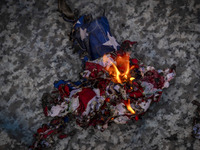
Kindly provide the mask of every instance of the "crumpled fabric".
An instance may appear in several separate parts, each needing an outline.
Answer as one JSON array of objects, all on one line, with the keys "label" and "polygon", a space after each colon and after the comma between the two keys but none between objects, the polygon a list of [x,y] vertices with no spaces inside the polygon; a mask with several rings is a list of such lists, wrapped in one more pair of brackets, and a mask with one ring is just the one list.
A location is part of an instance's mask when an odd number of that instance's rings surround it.
[{"label": "crumpled fabric", "polygon": [[[136,58],[129,58],[130,67],[132,67],[131,74],[135,79],[130,82],[116,83],[111,79],[110,75],[106,69],[107,66],[112,65],[107,62],[103,62],[102,56],[94,61],[88,61],[85,63],[85,67],[81,75],[82,76],[81,80],[77,82],[65,81],[61,80],[54,83],[56,90],[49,94],[45,94],[43,98],[43,108],[45,116],[53,117],[57,117],[64,118],[69,115],[74,116],[78,125],[86,129],[88,126],[92,126],[96,127],[102,131],[106,129],[111,122],[114,122],[118,124],[124,124],[128,121],[132,119],[137,120],[145,113],[153,102],[158,102],[161,97],[163,89],[166,88],[165,83],[169,83],[175,76],[176,74],[174,69],[157,70],[153,67],[149,66],[145,66]],[[44,139],[51,139],[52,135],[57,134],[54,129],[40,129],[40,138],[39,142],[43,143],[42,145],[47,147],[53,144],[47,144],[48,142]],[[116,60],[117,56],[122,56],[127,52],[117,51],[115,52],[104,54],[117,65]],[[133,114],[128,110],[127,105],[129,103],[131,108],[136,112]],[[67,133],[59,136],[60,139],[67,137]],[[121,66],[120,71],[121,69],[122,73],[125,67]]]},{"label": "crumpled fabric", "polygon": [[[60,85],[56,87],[58,87],[59,97],[61,102],[60,106],[64,105],[64,107],[58,107],[59,106],[58,104],[52,107],[49,111],[49,117],[53,110],[56,112],[53,114],[58,114],[57,110],[59,113],[58,117],[63,113],[60,113],[61,109],[62,108],[66,107],[65,114],[70,113],[74,113],[78,118],[80,124],[85,121],[83,116],[88,114],[87,119],[94,115],[95,116],[98,112],[98,115],[104,115],[104,109],[103,105],[106,105],[107,109],[113,114],[120,114],[121,119],[123,115],[125,116],[130,115],[126,108],[126,112],[121,113],[121,109],[117,109],[116,105],[118,106],[124,105],[129,98],[132,105],[131,106],[137,113],[139,115],[147,111],[149,107],[152,102],[156,102],[160,100],[163,88],[165,88],[164,83],[169,82],[172,78],[168,78],[169,74],[173,74],[173,78],[175,75],[175,70],[167,69],[163,71],[158,71],[153,67],[141,65],[139,61],[135,58],[129,61],[134,63],[131,65],[136,65],[133,71],[133,74],[135,78],[131,83],[126,83],[118,84],[120,83],[115,83],[111,80],[109,75],[105,68],[106,68],[105,64],[101,58],[97,59],[98,60],[86,62],[85,66],[85,70],[83,71],[82,76],[87,84],[82,83],[76,90],[70,90],[69,86],[69,82],[59,81]],[[114,54],[105,54],[109,57],[114,59],[112,60],[115,61],[115,56],[122,55],[117,52]],[[105,100],[108,98],[109,102]],[[54,108],[60,108],[58,110]],[[117,117],[116,115],[111,117]],[[139,76],[139,78],[136,77]]]},{"label": "crumpled fabric", "polygon": [[34,134],[34,138],[36,139],[33,144],[28,148],[33,149],[43,149],[49,147],[51,147],[55,142],[53,136],[58,135],[58,138],[61,139],[68,137],[66,136],[68,135],[63,133],[67,122],[69,121],[68,117],[64,116],[66,117],[57,117],[53,118],[49,124],[43,124],[42,127],[41,127],[37,129],[37,133]]}]

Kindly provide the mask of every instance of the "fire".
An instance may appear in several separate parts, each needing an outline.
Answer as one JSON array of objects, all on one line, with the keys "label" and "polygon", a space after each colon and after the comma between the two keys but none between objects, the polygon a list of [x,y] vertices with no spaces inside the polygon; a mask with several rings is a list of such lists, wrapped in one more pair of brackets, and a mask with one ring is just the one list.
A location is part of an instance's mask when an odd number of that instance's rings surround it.
[{"label": "fire", "polygon": [[135,112],[132,108],[130,104],[130,99],[128,99],[128,102],[126,104],[127,109],[133,114],[135,114]]},{"label": "fire", "polygon": [[[134,66],[132,66],[130,67],[129,59],[130,55],[131,54],[127,53],[123,55],[118,55],[114,61],[113,58],[109,57],[106,55],[103,56],[103,62],[105,66],[105,68],[108,72],[113,82],[117,83],[121,83],[119,84],[126,82],[132,82],[135,78],[131,76],[130,71],[130,70],[134,69]],[[129,110],[131,114],[135,114],[135,112],[132,108],[130,104],[130,99],[128,99],[128,100],[125,104],[127,108],[127,110]],[[131,87],[130,87],[131,89],[133,88]]]},{"label": "fire", "polygon": [[117,83],[122,83],[122,82],[120,78],[120,74],[121,74],[116,66],[110,58],[108,58],[105,54],[103,57],[103,62],[108,64],[108,66],[106,66],[106,70],[108,71],[111,76],[113,76]]},{"label": "fire", "polygon": [[131,54],[127,53],[125,54],[121,56],[121,55],[116,57],[115,61],[105,55],[103,57],[103,62],[108,65],[106,65],[106,69],[111,77],[112,77],[113,82],[117,83],[121,83],[126,82],[129,80],[131,81],[135,79],[134,77],[131,77],[130,72],[130,70],[134,68],[134,67],[133,65],[130,69],[130,65],[129,60],[130,55]]}]

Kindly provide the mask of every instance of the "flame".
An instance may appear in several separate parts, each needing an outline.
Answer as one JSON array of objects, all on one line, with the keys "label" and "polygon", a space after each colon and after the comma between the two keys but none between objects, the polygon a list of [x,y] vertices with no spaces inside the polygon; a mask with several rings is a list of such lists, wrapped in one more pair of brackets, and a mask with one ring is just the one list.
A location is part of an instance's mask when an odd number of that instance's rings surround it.
[{"label": "flame", "polygon": [[[105,66],[105,68],[108,72],[113,82],[118,83],[128,82],[132,82],[135,78],[131,76],[130,70],[134,69],[135,66],[132,66],[130,67],[129,59],[130,55],[131,54],[127,53],[123,55],[118,55],[115,60],[115,61],[110,57],[109,57],[106,55],[103,56],[103,62]],[[135,114],[135,112],[132,108],[130,104],[130,99],[128,99],[128,100],[125,104],[127,108],[128,112],[129,110],[131,114]],[[132,87],[129,88],[133,89]]]},{"label": "flame", "polygon": [[117,56],[116,60],[117,64],[117,67],[120,68],[120,72],[122,72],[121,75],[122,78],[127,79],[129,74],[130,68],[129,59],[129,55],[130,57],[129,53],[124,54],[126,55],[121,56]]},{"label": "flame", "polygon": [[103,62],[108,64],[112,64],[110,66],[106,66],[106,69],[109,73],[111,75],[115,78],[113,79],[116,79],[117,83],[122,83],[121,79],[120,78],[120,74],[121,74],[116,66],[112,61],[112,60],[105,55],[103,57]]},{"label": "flame", "polygon": [[134,67],[133,65],[130,69],[129,59],[130,55],[131,54],[127,53],[123,55],[117,56],[115,60],[116,62],[110,58],[105,55],[103,57],[103,62],[108,65],[106,65],[106,69],[111,77],[112,77],[113,82],[118,83],[127,82],[127,80],[130,80],[131,81],[135,79],[135,78],[130,76],[130,70],[134,68]]},{"label": "flame", "polygon": [[132,108],[130,104],[130,99],[128,99],[128,102],[126,104],[127,109],[133,114],[135,114],[135,112]]}]

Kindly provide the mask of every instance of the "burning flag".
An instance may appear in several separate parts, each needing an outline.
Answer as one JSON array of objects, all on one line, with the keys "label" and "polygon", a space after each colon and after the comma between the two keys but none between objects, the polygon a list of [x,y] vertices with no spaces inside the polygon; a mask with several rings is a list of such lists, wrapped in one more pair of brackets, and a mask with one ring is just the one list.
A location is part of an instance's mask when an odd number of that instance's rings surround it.
[{"label": "burning flag", "polygon": [[[35,136],[35,142],[31,148],[48,147],[52,144],[51,136],[60,133],[59,138],[63,138],[67,137],[67,134],[60,134],[63,129],[70,118],[67,116],[73,116],[76,120],[77,124],[85,128],[89,126],[95,126],[103,131],[107,128],[109,123],[114,122],[119,124],[123,124],[132,119],[138,120],[138,117],[147,111],[151,103],[159,101],[162,93],[163,88],[167,88],[169,85],[169,81],[175,77],[175,69],[174,67],[164,70],[157,70],[153,67],[149,66],[144,66],[140,61],[135,58],[130,58],[130,54],[127,50],[137,42],[124,41],[120,47],[113,36],[111,35],[108,22],[106,17],[101,17],[95,20],[92,20],[91,16],[82,16],[75,22],[71,37],[75,49],[81,53],[81,54],[87,52],[89,55],[84,57],[84,69],[80,76],[82,76],[81,80],[77,82],[65,81],[61,80],[54,83],[56,90],[49,94],[45,94],[42,99],[42,102],[45,115],[54,118],[49,125],[45,125],[41,128],[40,128]],[[89,56],[90,61],[86,59]]]}]

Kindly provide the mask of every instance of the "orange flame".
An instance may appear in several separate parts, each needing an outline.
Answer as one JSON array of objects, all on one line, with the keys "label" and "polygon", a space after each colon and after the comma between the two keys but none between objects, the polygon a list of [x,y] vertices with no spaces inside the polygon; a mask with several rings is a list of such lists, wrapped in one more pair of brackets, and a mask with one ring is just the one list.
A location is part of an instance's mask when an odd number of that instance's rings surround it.
[{"label": "orange flame", "polygon": [[120,74],[121,74],[116,66],[112,61],[112,60],[105,55],[103,57],[103,62],[108,64],[112,64],[110,66],[106,66],[106,70],[108,71],[110,75],[114,77],[114,78],[117,82],[118,83],[122,83],[121,79],[120,78]]},{"label": "orange flame", "polygon": [[135,112],[132,108],[130,104],[130,99],[128,99],[128,102],[126,104],[127,109],[133,114],[135,114]]},{"label": "orange flame", "polygon": [[129,53],[124,54],[126,55],[121,56],[117,56],[116,61],[117,62],[117,66],[120,70],[121,73],[122,71],[121,76],[122,78],[127,79],[129,74],[130,69],[129,58]]},{"label": "orange flame", "polygon": [[116,60],[116,65],[113,60],[112,60],[108,57],[105,55],[103,57],[103,62],[108,64],[110,64],[106,66],[106,69],[111,77],[114,77],[112,78],[113,82],[117,83],[121,83],[125,81],[129,80],[131,81],[135,79],[135,78],[130,76],[130,70],[134,68],[134,67],[133,65],[130,69],[129,59],[130,55],[131,54],[127,53],[121,56],[117,56],[115,62]]},{"label": "orange flame", "polygon": [[[127,53],[123,55],[121,55],[116,57],[115,61],[111,58],[107,57],[107,55],[104,55],[103,57],[103,61],[106,66],[105,67],[105,68],[108,72],[114,83],[120,83],[132,81],[136,78],[132,77],[131,78],[130,70],[134,69],[134,66],[130,67],[129,59],[130,55],[131,54]],[[128,99],[128,100],[125,104],[127,108],[127,110],[129,110],[131,114],[135,114],[135,112],[132,108],[130,104],[130,99]]]}]

